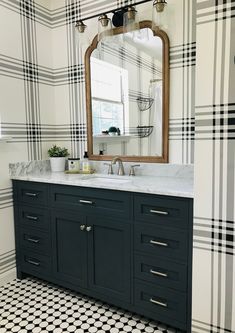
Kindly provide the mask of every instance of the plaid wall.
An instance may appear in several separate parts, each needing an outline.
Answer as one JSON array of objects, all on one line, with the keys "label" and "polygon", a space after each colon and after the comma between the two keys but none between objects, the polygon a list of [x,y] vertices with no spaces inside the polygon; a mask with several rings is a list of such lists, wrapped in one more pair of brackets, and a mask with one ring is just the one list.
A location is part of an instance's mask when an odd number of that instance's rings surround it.
[{"label": "plaid wall", "polygon": [[193,322],[193,332],[235,332],[235,280],[234,223],[235,217],[234,213],[235,201],[234,191],[235,181],[234,175],[235,169],[235,95],[234,91],[235,75],[234,57],[235,53],[235,6],[235,2],[230,0],[224,1],[210,1],[197,1],[197,34],[196,107],[195,111],[196,119],[195,144],[195,208],[194,241]]}]

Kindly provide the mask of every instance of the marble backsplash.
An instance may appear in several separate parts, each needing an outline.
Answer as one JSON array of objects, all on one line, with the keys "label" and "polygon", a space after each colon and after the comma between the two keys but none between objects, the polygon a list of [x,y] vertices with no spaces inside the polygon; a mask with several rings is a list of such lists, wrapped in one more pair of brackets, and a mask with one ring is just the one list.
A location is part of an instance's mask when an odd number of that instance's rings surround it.
[{"label": "marble backsplash", "polygon": [[[155,163],[139,163],[141,166],[136,168],[136,176],[141,175],[157,177],[167,177],[186,178],[193,179],[194,175],[194,165],[161,164]],[[13,163],[9,164],[9,169],[10,177],[21,176],[26,176],[32,174],[42,174],[50,172],[50,164],[49,160],[40,160],[38,161],[34,161]],[[100,174],[107,174],[108,167],[104,165],[104,162],[92,161],[92,167]],[[132,162],[124,162],[124,168],[128,176],[129,170],[131,165],[136,164]],[[114,166],[114,173],[116,173],[117,166]]]},{"label": "marble backsplash", "polygon": [[39,160],[37,161],[30,161],[26,162],[10,163],[9,166],[9,171],[10,177],[19,176],[26,176],[32,174],[41,174],[45,173],[50,172],[51,168],[50,167],[50,161],[48,160]]},{"label": "marble backsplash", "polygon": [[[147,163],[124,162],[124,166],[125,172],[128,176],[130,168],[131,164],[132,165],[140,164],[140,167],[136,167],[135,170],[136,176],[141,175],[157,177],[167,177],[188,178],[193,179],[194,175],[194,166],[192,165],[179,165],[175,164]],[[108,167],[103,162],[94,162],[94,167],[98,173],[106,173],[107,175]],[[116,173],[115,170],[118,166],[114,166],[114,173]]]}]

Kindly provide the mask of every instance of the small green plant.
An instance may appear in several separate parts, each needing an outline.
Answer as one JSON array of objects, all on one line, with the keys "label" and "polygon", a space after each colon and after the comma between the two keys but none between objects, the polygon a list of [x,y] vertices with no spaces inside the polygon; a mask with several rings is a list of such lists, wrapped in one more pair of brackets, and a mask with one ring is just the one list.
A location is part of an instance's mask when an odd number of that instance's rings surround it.
[{"label": "small green plant", "polygon": [[117,128],[113,126],[109,128],[108,132],[111,133],[117,133]]},{"label": "small green plant", "polygon": [[62,148],[58,146],[54,145],[48,150],[48,153],[49,157],[65,157],[69,156],[68,149],[64,147]]}]

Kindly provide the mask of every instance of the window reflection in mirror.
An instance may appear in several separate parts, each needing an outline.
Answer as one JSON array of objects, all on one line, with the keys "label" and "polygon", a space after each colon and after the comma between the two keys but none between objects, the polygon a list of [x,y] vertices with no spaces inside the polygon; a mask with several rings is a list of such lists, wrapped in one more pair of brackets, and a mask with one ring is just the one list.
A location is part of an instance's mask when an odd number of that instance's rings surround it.
[{"label": "window reflection in mirror", "polygon": [[125,115],[128,115],[129,111],[128,93],[128,74],[127,70],[96,58],[92,56],[91,61],[91,78],[92,100],[93,129],[93,136],[103,135],[101,134],[112,126],[120,129],[120,133],[124,133],[126,124]]}]

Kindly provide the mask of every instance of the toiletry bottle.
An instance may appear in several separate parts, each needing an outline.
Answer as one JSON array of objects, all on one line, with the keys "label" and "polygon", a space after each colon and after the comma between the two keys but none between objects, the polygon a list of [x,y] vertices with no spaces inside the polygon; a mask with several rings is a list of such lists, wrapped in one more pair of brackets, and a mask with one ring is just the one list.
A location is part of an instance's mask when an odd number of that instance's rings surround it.
[{"label": "toiletry bottle", "polygon": [[82,171],[85,172],[89,173],[91,170],[91,164],[89,160],[88,159],[88,154],[86,150],[84,153],[84,155],[82,163]]},{"label": "toiletry bottle", "polygon": [[79,172],[80,168],[80,158],[68,158],[68,170],[71,171],[75,172]]}]

